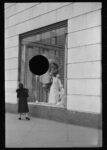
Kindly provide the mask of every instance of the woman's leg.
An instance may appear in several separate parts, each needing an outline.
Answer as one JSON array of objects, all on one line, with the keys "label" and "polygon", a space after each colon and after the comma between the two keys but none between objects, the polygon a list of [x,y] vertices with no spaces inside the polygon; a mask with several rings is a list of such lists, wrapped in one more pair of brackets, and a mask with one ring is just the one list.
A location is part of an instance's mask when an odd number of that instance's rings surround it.
[{"label": "woman's leg", "polygon": [[25,116],[28,117],[28,113],[26,113]]},{"label": "woman's leg", "polygon": [[21,120],[21,113],[19,113],[19,120]]},{"label": "woman's leg", "polygon": [[28,113],[26,113],[26,119],[29,120],[31,119],[28,117]]}]

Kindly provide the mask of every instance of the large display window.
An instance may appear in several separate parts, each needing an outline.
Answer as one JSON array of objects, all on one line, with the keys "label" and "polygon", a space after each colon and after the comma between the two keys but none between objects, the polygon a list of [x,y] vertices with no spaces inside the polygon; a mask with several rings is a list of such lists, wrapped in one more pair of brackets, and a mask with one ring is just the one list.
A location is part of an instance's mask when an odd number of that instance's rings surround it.
[{"label": "large display window", "polygon": [[[22,36],[21,34],[20,39],[20,51],[19,70],[20,68],[19,75],[19,81],[23,83],[25,87],[29,89],[29,93],[28,102],[32,103],[47,104],[57,106],[61,106],[65,107],[66,105],[66,52],[67,32],[67,25],[64,21],[64,23],[50,26],[50,29],[49,27],[39,31],[39,29],[34,32],[29,33]],[[29,66],[29,61],[32,57],[38,55],[42,55],[48,58],[49,64],[49,70],[43,75],[39,76],[35,75],[30,71]],[[54,92],[52,94],[52,87],[54,83],[54,81],[57,83],[56,87],[59,86],[59,100],[57,100],[54,104],[54,100],[53,100],[52,104],[48,97],[53,97],[56,91],[55,91],[53,87]],[[57,74],[52,75],[51,70],[53,66],[54,69],[58,69],[58,70]]]}]

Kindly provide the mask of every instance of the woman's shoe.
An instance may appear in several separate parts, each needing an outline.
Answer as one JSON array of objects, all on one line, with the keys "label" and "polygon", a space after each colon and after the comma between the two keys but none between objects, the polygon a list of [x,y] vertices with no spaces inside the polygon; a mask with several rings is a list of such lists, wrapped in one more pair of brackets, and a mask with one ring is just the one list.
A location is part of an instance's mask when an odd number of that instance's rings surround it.
[{"label": "woman's shoe", "polygon": [[26,120],[30,120],[30,118],[28,117],[26,117]]},{"label": "woman's shoe", "polygon": [[20,120],[21,120],[21,117],[17,118]]}]

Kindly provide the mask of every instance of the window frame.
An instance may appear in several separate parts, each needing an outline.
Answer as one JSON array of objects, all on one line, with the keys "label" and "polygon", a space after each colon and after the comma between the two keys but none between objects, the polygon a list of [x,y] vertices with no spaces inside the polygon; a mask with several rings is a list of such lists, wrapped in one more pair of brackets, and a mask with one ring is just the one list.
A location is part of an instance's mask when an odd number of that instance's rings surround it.
[{"label": "window frame", "polygon": [[[65,87],[64,91],[65,89],[66,103],[67,101],[67,50],[68,52],[67,43],[67,31],[68,27],[67,24],[67,20],[66,20],[56,23],[46,26],[33,30],[20,34],[19,35],[19,51],[18,56],[19,54],[18,59],[18,82],[20,82],[21,66],[21,58],[22,54],[21,47],[21,43],[22,39],[33,35],[40,34],[46,31],[47,32],[55,29],[55,30],[60,28],[62,27],[66,27],[65,42],[64,50],[65,52],[64,51],[65,56],[64,61],[64,89]],[[66,105],[64,108],[67,108],[67,102]]]}]

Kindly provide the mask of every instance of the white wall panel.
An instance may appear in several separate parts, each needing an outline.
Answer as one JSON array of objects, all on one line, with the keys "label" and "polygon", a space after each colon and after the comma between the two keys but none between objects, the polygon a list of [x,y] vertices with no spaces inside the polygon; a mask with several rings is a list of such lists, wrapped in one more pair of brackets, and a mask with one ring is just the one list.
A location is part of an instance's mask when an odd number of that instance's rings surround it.
[{"label": "white wall panel", "polygon": [[[102,7],[101,3],[96,2],[92,3],[86,3],[88,2],[84,3],[79,3],[75,2],[77,3],[73,3],[73,15],[77,15],[85,13],[91,11],[98,9],[100,9]],[[17,13],[33,6],[39,4],[37,3],[17,3],[10,8],[12,9],[6,9],[6,17],[8,17],[14,14],[15,13]],[[47,3],[50,5],[48,6],[50,10],[56,9],[57,8],[61,5],[62,6],[69,4],[70,3],[65,2],[67,3],[55,3],[57,4],[51,3]],[[42,3],[38,5],[43,5],[43,3]],[[13,4],[12,2],[11,5]]]},{"label": "white wall panel", "polygon": [[68,64],[67,70],[69,70],[67,72],[68,78],[100,78],[101,76],[101,62],[99,61],[95,62],[91,62],[83,63],[72,64]]},{"label": "white wall panel", "polygon": [[[36,20],[31,20],[22,24],[19,24],[17,28],[18,34],[25,33],[23,32],[31,31],[31,30],[46,26],[51,24],[56,23],[56,12],[55,11],[48,14],[44,14],[46,15],[40,16],[41,17],[34,19]],[[49,19],[46,19],[47,18]]]},{"label": "white wall panel", "polygon": [[[59,8],[64,6],[67,7],[65,6],[71,4],[69,3],[57,3],[53,2],[55,3],[51,2],[53,3],[42,3],[35,8],[37,9],[34,8],[32,9],[33,13],[32,11],[33,17],[34,17],[45,14],[46,13],[50,13],[50,12],[55,10],[56,12],[56,9],[61,9]],[[52,16],[51,15],[51,17],[52,17]]]},{"label": "white wall panel", "polygon": [[[53,11],[47,14],[45,14],[45,15],[40,17],[40,26],[41,26],[45,25],[43,26],[49,25],[55,23],[56,23],[56,11]],[[46,20],[46,18],[47,18],[47,19]]]},{"label": "white wall panel", "polygon": [[73,3],[72,11],[72,14],[73,18],[75,16],[81,15],[85,13],[99,9],[103,8],[102,7],[102,3],[100,2],[82,2],[78,3],[80,2],[77,2]]},{"label": "white wall panel", "polygon": [[93,27],[96,26],[101,25],[101,10],[96,10],[98,11],[91,12],[87,14],[84,14],[80,16],[72,18],[68,20],[68,33],[80,30],[87,28]]},{"label": "white wall panel", "polygon": [[6,18],[11,16],[22,11],[31,7],[38,4],[39,3],[17,3],[10,8],[12,9],[6,9],[5,12],[5,16]]},{"label": "white wall panel", "polygon": [[13,26],[12,28],[5,29],[5,38],[8,38],[12,36],[17,36],[17,35],[19,31],[17,30],[17,26]]},{"label": "white wall panel", "polygon": [[101,80],[99,79],[78,79],[74,80],[67,80],[67,93],[70,94],[76,94],[79,95],[77,94],[84,95],[100,95],[101,93]]},{"label": "white wall panel", "polygon": [[[38,10],[38,6],[40,5],[36,5],[35,7],[24,11],[15,15],[11,16],[11,17],[6,19],[6,25],[7,24],[6,27],[10,27],[17,24],[25,21],[32,18],[33,16],[34,18],[34,14],[36,16],[40,14],[38,13],[42,12],[40,11],[44,9],[42,9]],[[36,10],[36,13],[33,13],[33,10]],[[8,22],[8,25],[7,23]]]},{"label": "white wall panel", "polygon": [[[59,8],[65,5],[67,5],[70,3],[62,3],[64,4],[60,3],[42,3],[38,5],[36,5],[30,9],[28,9],[22,12],[11,17],[6,19],[6,27],[12,26],[16,24],[20,23],[29,19],[31,19],[35,17],[37,17],[44,14]],[[8,25],[7,23],[8,21]]]},{"label": "white wall panel", "polygon": [[5,49],[5,59],[14,57],[18,57],[18,50],[19,50],[18,46],[14,47]]},{"label": "white wall panel", "polygon": [[[51,24],[56,23],[56,11],[54,11],[48,14],[46,14],[32,20],[30,20],[21,24],[17,24],[19,25],[13,27],[13,28],[6,29],[5,33],[6,32],[7,32],[6,36],[9,37],[7,36],[12,36],[18,34],[25,33],[23,32],[31,31],[31,30],[46,26]],[[47,18],[49,19],[46,19]]]},{"label": "white wall panel", "polygon": [[11,7],[15,4],[17,3],[5,3],[5,5],[6,11],[8,7]]},{"label": "white wall panel", "polygon": [[12,37],[5,39],[5,48],[14,47],[12,46],[16,46],[20,43],[19,42],[18,36],[13,36],[15,37]]},{"label": "white wall panel", "polygon": [[69,19],[73,17],[75,17],[79,15],[81,15],[88,12],[96,10],[101,8],[101,3],[79,3],[75,2],[77,3],[71,3],[71,5],[66,6],[57,10],[57,21],[60,21],[65,19]]},{"label": "white wall panel", "polygon": [[[52,11],[61,7],[65,5],[71,4],[69,3],[71,2],[62,3],[62,2],[60,3],[56,2],[58,3],[53,2],[55,3],[17,3],[17,6],[14,6],[10,9],[12,10],[6,10],[5,15],[6,13],[6,17],[7,17],[11,16],[12,20],[15,16],[17,19],[17,16],[21,13],[23,17],[24,11],[24,9],[27,14],[29,10],[29,12],[32,11],[32,16],[29,16],[31,17],[27,19],[29,19],[36,16],[43,14],[47,12]],[[12,15],[14,15],[15,13],[16,15],[12,17]],[[24,19],[26,19],[25,17]]]},{"label": "white wall panel", "polygon": [[99,97],[93,96],[76,96],[70,95],[68,96],[67,97],[67,109],[70,110],[78,111],[82,112],[93,113],[101,113],[101,97],[97,96]]},{"label": "white wall panel", "polygon": [[11,59],[6,59],[5,62],[5,69],[14,69],[18,68],[18,58],[13,58]]},{"label": "white wall panel", "polygon": [[[15,26],[10,27],[5,30],[6,34],[6,37],[17,35],[17,34],[29,31],[30,30],[36,29],[37,28],[42,27],[49,24],[55,23],[57,21],[58,17],[57,15],[61,15],[59,14],[60,12],[62,16],[63,15],[63,18],[65,14],[66,16],[66,13],[65,13],[67,9],[68,8],[64,8],[67,6],[63,7],[64,11],[64,13],[63,14],[61,13],[61,9],[59,9],[59,12],[58,14],[57,11],[54,11],[43,15],[36,18],[34,18],[25,22],[22,23]],[[42,6],[41,9],[40,8],[37,12],[37,9],[31,9],[31,16],[38,15],[36,14],[41,12],[39,11],[42,11]],[[21,14],[20,14],[22,18],[22,20],[27,18],[26,17],[25,18],[26,12],[24,16]],[[16,18],[18,22],[20,20],[20,16],[19,19],[16,17],[15,18]],[[61,2],[60,4],[60,8],[62,6]],[[62,19],[58,20],[61,21],[62,21]],[[8,24],[6,25],[9,25],[9,21]],[[56,7],[58,5],[57,3]],[[71,10],[70,7],[69,10]],[[15,21],[14,18],[13,21]],[[65,4],[67,5],[66,2]],[[39,7],[39,5],[37,6]],[[47,10],[49,10],[48,8]],[[71,5],[70,6],[71,8]],[[46,19],[47,18],[49,19]],[[64,18],[63,19],[64,21]],[[11,21],[10,22],[11,24]]]},{"label": "white wall panel", "polygon": [[17,82],[18,76],[18,69],[13,69],[15,70],[9,70],[5,71],[5,80],[16,80]]},{"label": "white wall panel", "polygon": [[17,94],[15,93],[6,93],[5,96],[5,102],[8,103],[12,103],[16,104],[17,102]]},{"label": "white wall panel", "polygon": [[73,47],[75,47],[89,44],[100,43],[101,41],[101,27],[99,26],[100,27],[96,27],[80,31],[68,34],[68,48]]},{"label": "white wall panel", "polygon": [[5,29],[5,34],[6,38],[10,37],[11,36],[17,36],[17,35],[25,32],[30,31],[34,29],[39,28],[39,24],[40,26],[39,22],[40,18],[35,18],[37,19],[27,21],[27,22],[22,23],[7,29]]},{"label": "white wall panel", "polygon": [[[62,21],[62,20],[70,18],[75,16],[75,12],[73,12],[75,8],[76,9],[78,8],[78,4],[80,8],[81,7],[82,14],[86,13],[88,10],[88,12],[92,10],[100,9],[100,7],[101,7],[99,3],[94,3],[96,4],[89,3],[89,5],[81,3],[80,4],[76,3],[77,4],[73,3],[69,4],[71,5],[66,4],[65,2],[65,5],[69,5],[64,7],[62,8],[57,9],[59,10],[55,10],[56,16],[56,21]],[[44,12],[42,10],[46,9],[49,10],[45,7],[43,7],[40,6],[44,5],[47,5],[43,3],[44,4],[40,4],[38,5],[31,9],[31,10],[32,11],[28,10],[28,15],[25,12],[21,13],[20,12],[20,17],[15,17],[14,15],[15,19],[14,20],[13,18],[13,23],[15,20],[18,21],[21,19],[23,22],[24,20],[24,19],[28,18],[24,16],[27,15],[28,17],[30,14],[31,18],[32,16],[36,16],[38,12],[40,12],[38,13],[42,12],[40,13]],[[32,19],[27,22],[23,23],[23,25],[22,24],[20,25],[22,28],[19,29],[19,28],[17,24],[17,26],[13,26],[7,29],[6,28],[6,32],[8,32],[8,34],[6,34],[7,37],[15,35],[19,33],[20,32],[21,34],[20,30],[21,29],[23,28],[22,26],[24,26],[26,28],[27,28],[26,25],[27,27],[29,23],[32,27],[33,26],[32,23],[36,21],[37,22],[35,19],[37,19],[37,20],[39,19],[35,18],[33,19]],[[44,26],[45,26],[45,21],[48,22],[49,20],[50,19],[45,19],[45,20],[41,26],[41,27]],[[61,2],[60,4],[57,4],[56,7],[57,8],[62,6]],[[88,9],[84,9],[84,6],[90,7]],[[35,10],[37,9],[33,9],[36,7],[38,7],[38,8],[39,10],[40,11]],[[53,14],[55,13],[52,13],[51,19],[53,18]],[[53,9],[53,6],[55,7],[55,6],[54,4],[52,7],[51,9]],[[39,18],[41,19],[45,16],[41,17]],[[9,25],[9,23],[8,21],[7,25]],[[11,24],[12,22],[12,21],[10,21]],[[25,13],[25,15],[22,14]],[[43,20],[39,21],[42,22],[42,21]],[[40,8],[42,9],[39,9],[39,8],[42,7]],[[77,15],[79,15],[78,13]],[[35,26],[37,26],[36,24]],[[49,6],[48,7],[49,9]],[[36,30],[36,27],[35,28]]]},{"label": "white wall panel", "polygon": [[48,10],[51,11],[59,8],[67,5],[71,4],[71,2],[66,2],[62,3],[64,2],[57,3],[59,2],[55,3],[57,2],[51,2],[53,3],[48,3]]},{"label": "white wall panel", "polygon": [[56,11],[57,18],[57,22],[64,20],[65,20],[72,17],[72,3],[69,5],[64,7],[57,10]]},{"label": "white wall panel", "polygon": [[17,87],[17,81],[5,81],[5,102],[13,103],[17,103],[17,95],[16,91]]},{"label": "white wall panel", "polygon": [[17,81],[5,81],[5,87],[6,91],[11,92],[16,92],[18,82],[17,84]]},{"label": "white wall panel", "polygon": [[68,49],[68,63],[82,62],[86,61],[90,61],[101,60],[101,44],[93,44],[95,45],[90,45],[78,47]]}]

